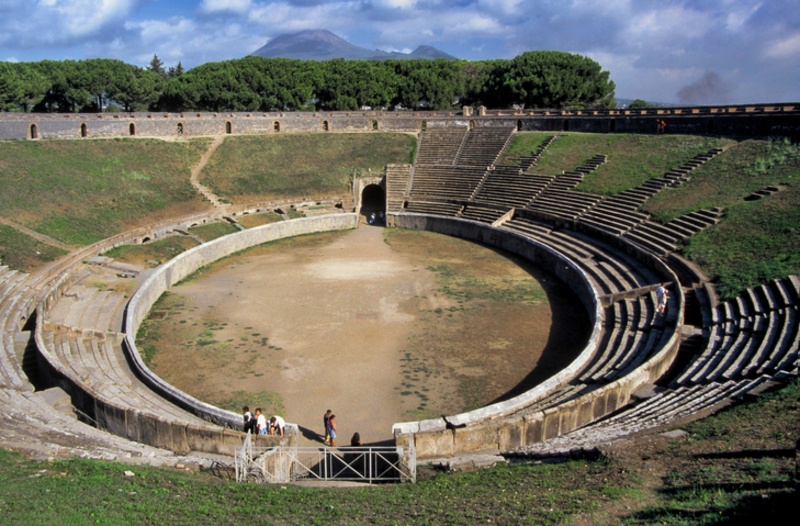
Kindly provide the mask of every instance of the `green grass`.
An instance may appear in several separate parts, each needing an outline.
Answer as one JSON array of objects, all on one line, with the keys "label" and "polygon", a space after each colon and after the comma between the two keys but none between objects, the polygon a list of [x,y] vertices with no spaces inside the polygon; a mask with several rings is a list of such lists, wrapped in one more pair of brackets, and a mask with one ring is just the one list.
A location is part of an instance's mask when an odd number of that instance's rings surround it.
[{"label": "green grass", "polygon": [[193,247],[197,246],[197,242],[191,238],[180,236],[171,236],[163,239],[142,245],[127,245],[116,247],[102,254],[102,255],[122,262],[146,265],[154,267],[171,259],[181,253]]},{"label": "green grass", "polygon": [[[608,156],[607,162],[585,178],[576,189],[587,192],[609,195],[638,186],[650,178],[661,176],[672,168],[679,166],[697,154],[706,152],[712,148],[732,143],[730,140],[695,136],[656,136],[644,135],[571,133],[556,140],[544,151],[541,162],[530,169],[532,173],[547,175],[558,175],[567,170],[573,170],[594,155],[603,154]],[[539,133],[522,133],[515,136],[510,149],[515,149],[518,141],[531,152],[547,135]]]},{"label": "green grass", "polygon": [[210,139],[195,139],[184,142],[130,139],[82,141],[0,141],[0,172],[3,176],[0,198],[0,215],[69,244],[87,245],[126,230],[159,220],[207,209],[199,194],[189,182],[190,170],[208,147]]},{"label": "green grass", "polygon": [[247,228],[252,228],[266,224],[269,224],[283,221],[283,218],[275,212],[265,212],[267,213],[251,214],[241,216],[237,218],[238,222]]},{"label": "green grass", "polygon": [[22,232],[6,225],[0,225],[0,264],[11,268],[28,272],[35,270],[48,262],[54,261],[60,257],[67,254],[66,250],[41,242]]},{"label": "green grass", "polygon": [[520,161],[519,156],[525,156],[532,155],[540,146],[545,139],[556,134],[551,132],[544,133],[536,132],[531,132],[527,133],[519,133],[515,135],[511,143],[501,159],[497,164],[504,165],[519,165]]},{"label": "green grass", "polygon": [[201,174],[201,182],[213,189],[216,194],[233,203],[242,203],[262,199],[342,194],[349,192],[349,181],[355,172],[381,174],[388,163],[412,163],[417,142],[414,137],[406,134],[383,133],[379,134],[336,134],[283,134],[277,135],[228,137],[211,158]]},{"label": "green grass", "polygon": [[[800,274],[800,157],[800,146],[778,141],[749,140],[736,145],[692,173],[690,182],[682,188],[664,191],[647,203],[643,210],[653,214],[654,219],[665,222],[672,218],[691,211],[718,206],[726,207],[722,223],[690,238],[683,249],[686,256],[697,263],[712,279],[721,298],[725,300],[733,299],[747,288],[792,274]],[[768,184],[781,185],[787,189],[771,197],[757,201],[743,201],[744,197]]]},{"label": "green grass", "polygon": [[198,236],[206,242],[233,233],[240,231],[231,224],[226,222],[218,222],[195,226],[188,229],[189,232]]},{"label": "green grass", "polygon": [[[123,465],[113,462],[82,460],[35,462],[15,452],[0,450],[0,510],[5,524],[48,525],[118,524],[233,525],[248,523],[288,525],[323,524],[389,525],[402,524],[529,524],[540,525],[581,524],[686,525],[749,524],[760,521],[785,522],[786,513],[797,508],[794,487],[794,451],[800,382],[795,380],[780,390],[741,402],[705,420],[683,426],[690,434],[689,440],[654,441],[617,458],[538,465],[527,463],[500,465],[492,469],[469,472],[437,472],[422,468],[417,483],[344,489],[232,483],[206,473]],[[233,398],[237,412],[245,402],[253,409],[252,396],[246,402]],[[124,476],[127,469],[135,476]]]}]

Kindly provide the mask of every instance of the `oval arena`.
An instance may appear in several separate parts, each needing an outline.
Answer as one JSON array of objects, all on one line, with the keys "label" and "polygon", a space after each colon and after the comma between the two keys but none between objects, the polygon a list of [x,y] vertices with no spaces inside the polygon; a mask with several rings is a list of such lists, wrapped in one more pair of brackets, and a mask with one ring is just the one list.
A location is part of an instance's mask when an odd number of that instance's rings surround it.
[{"label": "oval arena", "polygon": [[[351,196],[293,202],[268,201],[234,206],[209,197],[214,210],[154,223],[81,248],[30,275],[0,268],[0,385],[3,404],[1,428],[5,446],[47,456],[83,456],[170,465],[193,463],[209,465],[217,455],[231,456],[242,441],[241,416],[196,400],[149,371],[136,344],[136,331],[162,293],[193,272],[228,255],[262,243],[305,234],[357,228],[364,211],[377,200],[391,227],[441,233],[502,249],[534,263],[558,277],[576,294],[588,314],[591,335],[578,357],[553,376],[520,395],[468,412],[415,422],[397,422],[390,431],[397,446],[413,446],[418,459],[446,458],[488,449],[505,454],[544,454],[592,447],[598,442],[691,417],[775,378],[797,374],[800,279],[792,277],[750,289],[734,301],[719,302],[709,279],[676,252],[678,243],[717,221],[719,210],[695,211],[667,225],[657,224],[639,210],[648,199],[691,178],[691,172],[725,151],[709,150],[632,189],[608,197],[573,190],[585,177],[608,160],[601,152],[588,152],[582,164],[557,176],[534,175],[531,171],[557,135],[580,132],[653,134],[653,120],[664,117],[671,133],[798,137],[798,105],[759,105],[636,110],[432,113],[233,114],[5,115],[0,118],[0,139],[75,139],[122,137],[181,137],[287,133],[404,132],[418,135],[415,163],[388,165],[384,173],[355,180]],[[331,213],[249,228],[199,245],[158,266],[138,283],[130,298],[109,292],[76,302],[71,289],[87,277],[86,261],[115,268],[101,256],[114,247],[140,244],[185,232],[192,226],[224,221],[235,223],[244,216],[308,205],[328,207]],[[521,131],[557,132],[513,166],[498,164],[513,137]],[[299,429],[289,424],[286,439],[259,438],[264,447],[297,446]],[[670,291],[666,317],[656,315],[656,288],[666,282]],[[50,314],[69,303],[75,306],[56,324]]]}]

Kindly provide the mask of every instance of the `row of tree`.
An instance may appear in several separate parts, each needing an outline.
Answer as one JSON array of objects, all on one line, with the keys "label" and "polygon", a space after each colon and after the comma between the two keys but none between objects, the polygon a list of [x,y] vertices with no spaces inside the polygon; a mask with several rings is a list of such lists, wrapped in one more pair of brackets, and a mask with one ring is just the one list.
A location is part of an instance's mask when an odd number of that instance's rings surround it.
[{"label": "row of tree", "polygon": [[184,71],[180,66],[166,70],[155,55],[148,69],[109,59],[46,61],[27,63],[0,63],[0,111],[76,112],[95,112],[110,109],[129,111],[264,111],[345,110],[395,108],[444,110],[465,105],[505,108],[517,105],[529,108],[614,107],[614,83],[595,60],[575,54],[542,51],[525,53],[510,60],[473,61],[415,60],[360,61],[354,60],[307,61],[249,56],[241,59],[209,63]]}]

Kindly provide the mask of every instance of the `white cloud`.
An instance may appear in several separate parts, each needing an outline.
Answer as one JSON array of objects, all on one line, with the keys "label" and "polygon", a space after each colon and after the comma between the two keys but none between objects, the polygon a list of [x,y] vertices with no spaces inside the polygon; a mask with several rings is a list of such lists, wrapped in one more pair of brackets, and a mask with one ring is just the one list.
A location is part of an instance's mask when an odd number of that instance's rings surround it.
[{"label": "white cloud", "polygon": [[145,44],[159,43],[177,38],[185,38],[196,33],[197,25],[192,21],[181,17],[178,17],[166,20],[150,20],[139,22],[131,22],[125,24],[125,28],[131,30],[138,31],[141,37],[141,41]]},{"label": "white cloud", "polygon": [[4,60],[5,62],[16,63],[20,61],[15,57],[9,57]]},{"label": "white cloud", "polygon": [[800,55],[800,32],[786,39],[776,42],[769,46],[766,52],[766,56],[772,58],[788,58],[796,55]]},{"label": "white cloud", "polygon": [[740,31],[754,14],[761,8],[762,3],[760,2],[752,6],[744,6],[741,8],[732,10],[728,15],[726,21],[726,27],[729,31],[736,32]]},{"label": "white cloud", "polygon": [[637,16],[632,19],[628,29],[631,35],[636,36],[638,41],[645,40],[644,44],[667,44],[685,39],[693,39],[700,38],[709,32],[714,26],[713,14],[676,6],[653,10]]},{"label": "white cloud", "polygon": [[200,10],[206,13],[212,13],[226,11],[242,14],[246,12],[250,9],[252,3],[251,0],[203,0],[200,6]]}]

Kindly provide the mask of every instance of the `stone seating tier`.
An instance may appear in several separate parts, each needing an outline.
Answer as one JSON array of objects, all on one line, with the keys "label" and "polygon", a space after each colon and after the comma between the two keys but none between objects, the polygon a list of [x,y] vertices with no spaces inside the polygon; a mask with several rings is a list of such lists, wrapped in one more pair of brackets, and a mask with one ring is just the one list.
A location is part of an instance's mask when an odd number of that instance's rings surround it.
[{"label": "stone seating tier", "polygon": [[433,128],[422,133],[420,141],[419,151],[417,159],[417,165],[436,165],[453,166],[467,134],[467,128],[458,129],[448,128]]},{"label": "stone seating tier", "polygon": [[462,150],[455,163],[459,166],[472,166],[485,167],[492,166],[497,160],[507,146],[514,132],[514,128],[488,127],[472,129],[468,134]]},{"label": "stone seating tier", "polygon": [[694,356],[689,364],[673,382],[673,386],[692,385],[727,379],[734,379],[791,370],[796,367],[800,339],[798,317],[798,310],[800,290],[800,279],[794,277],[784,280],[778,280],[748,291],[733,301],[720,304],[712,310],[711,325],[703,330],[704,345],[700,353]]}]

